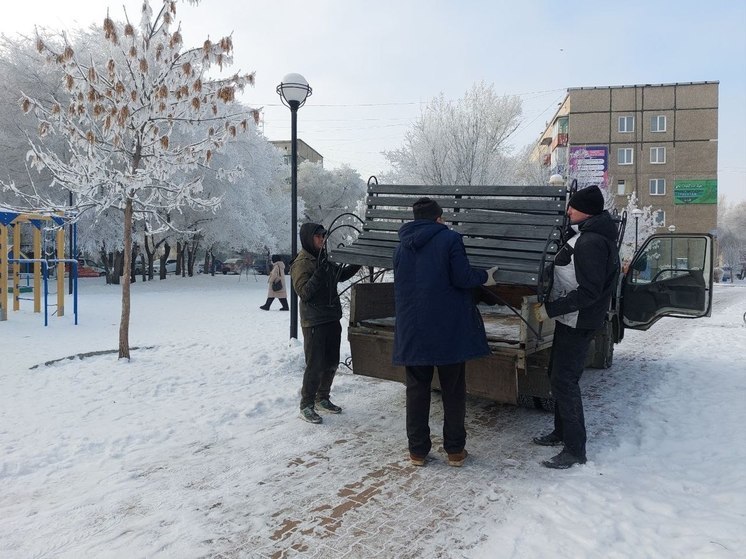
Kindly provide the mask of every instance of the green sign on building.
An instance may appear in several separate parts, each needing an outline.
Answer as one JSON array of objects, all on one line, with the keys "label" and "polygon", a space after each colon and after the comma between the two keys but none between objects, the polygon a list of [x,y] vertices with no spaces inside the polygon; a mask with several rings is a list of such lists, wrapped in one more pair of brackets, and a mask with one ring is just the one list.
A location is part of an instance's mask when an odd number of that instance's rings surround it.
[{"label": "green sign on building", "polygon": [[675,180],[674,189],[674,203],[678,205],[685,204],[717,204],[717,179],[705,179],[703,180]]}]

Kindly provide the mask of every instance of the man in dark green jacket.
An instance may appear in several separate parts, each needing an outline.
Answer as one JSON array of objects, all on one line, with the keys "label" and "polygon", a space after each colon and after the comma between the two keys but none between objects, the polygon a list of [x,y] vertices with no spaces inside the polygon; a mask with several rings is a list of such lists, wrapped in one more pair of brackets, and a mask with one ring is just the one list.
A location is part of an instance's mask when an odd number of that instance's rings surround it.
[{"label": "man in dark green jacket", "polygon": [[302,247],[291,267],[291,280],[300,300],[300,314],[306,364],[301,395],[300,416],[303,420],[313,423],[322,423],[322,418],[316,413],[316,404],[320,411],[338,414],[343,409],[330,401],[330,391],[340,358],[342,308],[337,289],[337,283],[347,281],[359,270],[360,266],[342,266],[329,262],[323,250],[326,232],[322,224],[306,223],[300,227],[300,238]]}]

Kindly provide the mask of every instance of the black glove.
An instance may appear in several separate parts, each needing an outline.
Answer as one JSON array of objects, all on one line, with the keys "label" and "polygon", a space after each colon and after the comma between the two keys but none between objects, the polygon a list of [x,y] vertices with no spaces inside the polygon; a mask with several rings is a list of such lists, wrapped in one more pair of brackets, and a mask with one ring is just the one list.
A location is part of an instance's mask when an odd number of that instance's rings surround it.
[{"label": "black glove", "polygon": [[328,269],[330,265],[329,258],[327,251],[323,249],[321,249],[317,258],[317,269],[324,269],[324,270]]}]

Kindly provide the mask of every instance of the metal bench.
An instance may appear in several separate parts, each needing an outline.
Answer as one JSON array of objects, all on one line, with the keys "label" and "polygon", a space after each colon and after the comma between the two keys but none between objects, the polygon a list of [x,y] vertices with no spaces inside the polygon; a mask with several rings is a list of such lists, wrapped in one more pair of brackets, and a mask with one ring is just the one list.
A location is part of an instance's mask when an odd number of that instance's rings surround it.
[{"label": "metal bench", "polygon": [[452,229],[462,234],[467,254],[472,266],[485,269],[498,265],[497,285],[529,287],[530,292],[545,295],[551,275],[551,263],[561,244],[562,231],[566,225],[565,209],[567,192],[564,186],[447,186],[379,184],[374,176],[368,182],[365,217],[359,237],[349,245],[330,249],[330,257],[336,262],[388,269],[393,268],[393,255],[398,242],[398,230],[403,223],[412,220],[412,205],[418,198],[426,196],[438,201],[444,212],[442,217]]}]

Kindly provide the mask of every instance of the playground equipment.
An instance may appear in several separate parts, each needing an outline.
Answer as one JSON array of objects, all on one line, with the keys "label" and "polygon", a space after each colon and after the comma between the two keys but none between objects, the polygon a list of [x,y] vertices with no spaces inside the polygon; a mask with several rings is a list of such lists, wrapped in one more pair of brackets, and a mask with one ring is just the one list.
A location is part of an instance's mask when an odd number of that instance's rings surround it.
[{"label": "playground equipment", "polygon": [[[50,306],[56,306],[56,314],[60,317],[64,316],[65,308],[64,296],[65,292],[64,280],[65,264],[69,264],[73,288],[73,301],[74,323],[78,324],[78,309],[77,300],[78,288],[77,277],[78,263],[76,259],[64,259],[65,241],[64,226],[70,219],[61,214],[27,214],[2,209],[0,213],[0,321],[8,320],[8,309],[9,279],[12,279],[13,307],[14,312],[20,310],[20,300],[33,300],[35,313],[41,313],[43,284],[44,324],[48,326],[48,310]],[[34,258],[21,258],[21,227],[26,224],[33,226],[33,250]],[[33,299],[20,296],[22,292],[20,278],[21,265],[33,266]],[[50,265],[56,268],[56,305],[49,305],[49,293]],[[76,224],[67,224],[73,228],[71,254],[76,253]],[[9,278],[9,264],[12,265]],[[12,236],[12,249],[9,243]]]}]

